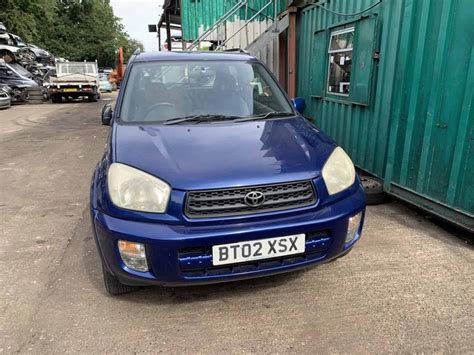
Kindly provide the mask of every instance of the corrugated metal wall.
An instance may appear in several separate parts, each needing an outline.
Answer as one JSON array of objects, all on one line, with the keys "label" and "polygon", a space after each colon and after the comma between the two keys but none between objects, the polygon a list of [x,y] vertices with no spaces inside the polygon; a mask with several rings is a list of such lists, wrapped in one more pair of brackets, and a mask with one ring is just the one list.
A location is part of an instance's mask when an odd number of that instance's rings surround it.
[{"label": "corrugated metal wall", "polygon": [[228,7],[227,1],[211,0],[181,0],[181,12],[182,30],[183,40],[190,41],[196,40],[199,36],[199,28],[209,29],[229,8]]},{"label": "corrugated metal wall", "polygon": [[[182,0],[181,5],[181,11],[183,34],[183,38],[188,41],[197,39],[200,35],[208,29],[222,16],[239,2],[239,0]],[[274,10],[274,2],[265,8],[261,15],[258,16],[226,44],[226,49],[235,48],[240,48],[244,49],[256,39],[271,26],[273,25]],[[243,7],[233,16],[211,33],[205,40],[225,40],[231,36],[246,24],[244,23],[272,0],[248,0],[248,7]],[[253,54],[267,64],[270,70],[278,76],[278,50],[279,52],[278,38],[268,43],[265,48]],[[278,13],[286,9],[286,4],[287,0],[276,0]]]},{"label": "corrugated metal wall", "polygon": [[[204,31],[208,29],[223,15],[239,2],[238,0],[181,0],[181,14],[183,39],[189,41],[196,40]],[[259,11],[270,0],[248,0],[249,9],[247,13],[242,8],[235,17],[239,20],[244,20],[255,14],[254,10]],[[278,12],[285,10],[287,0],[276,0],[278,3]],[[273,17],[274,13],[273,4],[265,9],[263,13],[268,16]],[[260,16],[255,19],[261,21],[266,21],[266,16]],[[214,39],[224,39],[222,38],[211,38]]]},{"label": "corrugated metal wall", "polygon": [[[349,152],[357,165],[363,167],[378,176],[383,177],[386,163],[386,151],[389,126],[388,122],[389,110],[385,101],[382,106],[381,98],[388,98],[391,94],[393,79],[393,69],[378,70],[378,84],[376,95],[372,95],[370,106],[352,105],[339,102],[335,99],[324,99],[312,97],[310,79],[312,75],[311,60],[313,50],[312,46],[314,33],[355,18],[348,18],[332,14],[315,6],[310,6],[299,13],[297,19],[297,93],[306,99],[309,109],[320,127]],[[362,10],[373,4],[374,0],[342,0],[322,4],[332,11],[344,13],[354,13]],[[397,31],[386,31],[383,41],[393,43],[397,41]],[[397,49],[392,46],[387,46],[383,55],[385,59],[393,56]],[[382,16],[378,16],[379,29],[382,25]],[[378,12],[383,8],[377,7]],[[377,72],[377,66],[373,69]],[[381,86],[381,82],[387,85]],[[397,2],[392,0],[392,4]]]},{"label": "corrugated metal wall", "polygon": [[[375,47],[380,53],[380,60],[374,60],[370,103],[366,106],[351,104],[330,98],[313,96],[310,80],[313,71],[311,58],[314,33],[357,18],[339,16],[326,11],[315,5],[304,8],[298,15],[297,30],[297,82],[298,94],[307,100],[310,114],[314,116],[318,125],[348,151],[357,166],[384,179],[387,190],[450,219],[459,218],[451,211],[457,211],[468,217],[474,217],[474,120],[473,107],[474,65],[474,13],[472,0],[383,0],[381,4],[363,15],[375,15],[377,19],[377,34]],[[355,13],[372,5],[376,0],[334,0],[319,2],[325,8],[342,13]]]}]

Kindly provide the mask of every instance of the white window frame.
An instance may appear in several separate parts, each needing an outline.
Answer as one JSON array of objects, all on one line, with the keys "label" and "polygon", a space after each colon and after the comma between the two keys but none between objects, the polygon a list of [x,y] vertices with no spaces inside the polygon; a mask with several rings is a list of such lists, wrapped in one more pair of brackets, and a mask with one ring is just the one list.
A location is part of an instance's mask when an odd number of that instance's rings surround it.
[{"label": "white window frame", "polygon": [[353,53],[354,47],[354,42],[352,48],[348,49],[345,49],[331,50],[332,38],[335,36],[346,33],[353,32],[355,36],[355,26],[351,27],[331,32],[331,34],[329,42],[327,56],[328,54],[327,82],[326,80],[326,93],[331,95],[335,95],[345,97],[349,97],[350,93],[348,94],[343,94],[335,92],[329,91],[329,83],[330,71],[331,63],[330,56],[334,53],[349,52],[349,51]]}]

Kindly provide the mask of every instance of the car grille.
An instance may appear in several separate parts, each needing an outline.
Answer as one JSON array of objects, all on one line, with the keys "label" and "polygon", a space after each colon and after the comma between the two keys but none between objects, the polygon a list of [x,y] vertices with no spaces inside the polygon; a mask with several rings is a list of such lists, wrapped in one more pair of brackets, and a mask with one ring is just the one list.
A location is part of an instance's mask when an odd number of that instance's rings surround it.
[{"label": "car grille", "polygon": [[201,278],[211,276],[223,276],[255,271],[271,269],[276,267],[296,265],[308,261],[313,261],[323,259],[326,255],[331,243],[331,236],[330,231],[322,231],[318,232],[306,233],[305,253],[285,256],[276,258],[253,261],[228,265],[213,266],[212,261],[212,246],[188,248],[183,248],[178,251],[178,261],[181,274],[186,277],[191,278]]},{"label": "car grille", "polygon": [[[314,204],[316,200],[316,195],[311,181],[298,181],[298,182],[253,186],[239,188],[208,190],[194,191],[188,192],[186,201],[185,214],[190,218],[202,218],[231,216],[283,210],[308,206]],[[265,197],[264,202],[259,206],[250,206],[245,203],[245,196],[251,192],[261,192]]]}]

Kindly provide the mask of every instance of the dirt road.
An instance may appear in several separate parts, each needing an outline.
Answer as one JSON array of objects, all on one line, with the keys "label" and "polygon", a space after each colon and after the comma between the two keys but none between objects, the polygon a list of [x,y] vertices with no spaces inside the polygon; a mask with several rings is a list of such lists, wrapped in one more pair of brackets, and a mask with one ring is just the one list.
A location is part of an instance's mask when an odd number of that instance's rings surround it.
[{"label": "dirt road", "polygon": [[474,253],[472,247],[399,202],[369,208],[363,238],[348,256],[336,262],[294,273],[251,281],[190,288],[149,288],[117,298],[107,296],[102,285],[100,266],[91,232],[88,205],[89,182],[94,165],[101,156],[109,128],[101,126],[99,116],[103,101],[96,103],[47,104],[36,106],[17,106],[0,113],[0,203],[2,234],[0,253],[0,352],[26,352],[43,353],[82,352],[248,353],[407,352],[474,352],[474,304]]}]

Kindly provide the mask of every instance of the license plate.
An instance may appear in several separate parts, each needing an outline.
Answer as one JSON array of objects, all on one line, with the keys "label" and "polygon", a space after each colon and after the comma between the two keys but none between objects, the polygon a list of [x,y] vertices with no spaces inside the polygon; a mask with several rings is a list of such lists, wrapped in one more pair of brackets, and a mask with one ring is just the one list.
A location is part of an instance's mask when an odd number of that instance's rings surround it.
[{"label": "license plate", "polygon": [[66,88],[65,87],[64,92],[77,92],[77,89],[75,88]]},{"label": "license plate", "polygon": [[290,255],[304,253],[305,251],[305,234],[299,234],[287,236],[241,242],[229,244],[216,245],[212,247],[213,265],[221,265],[245,262],[264,259],[275,258]]}]

